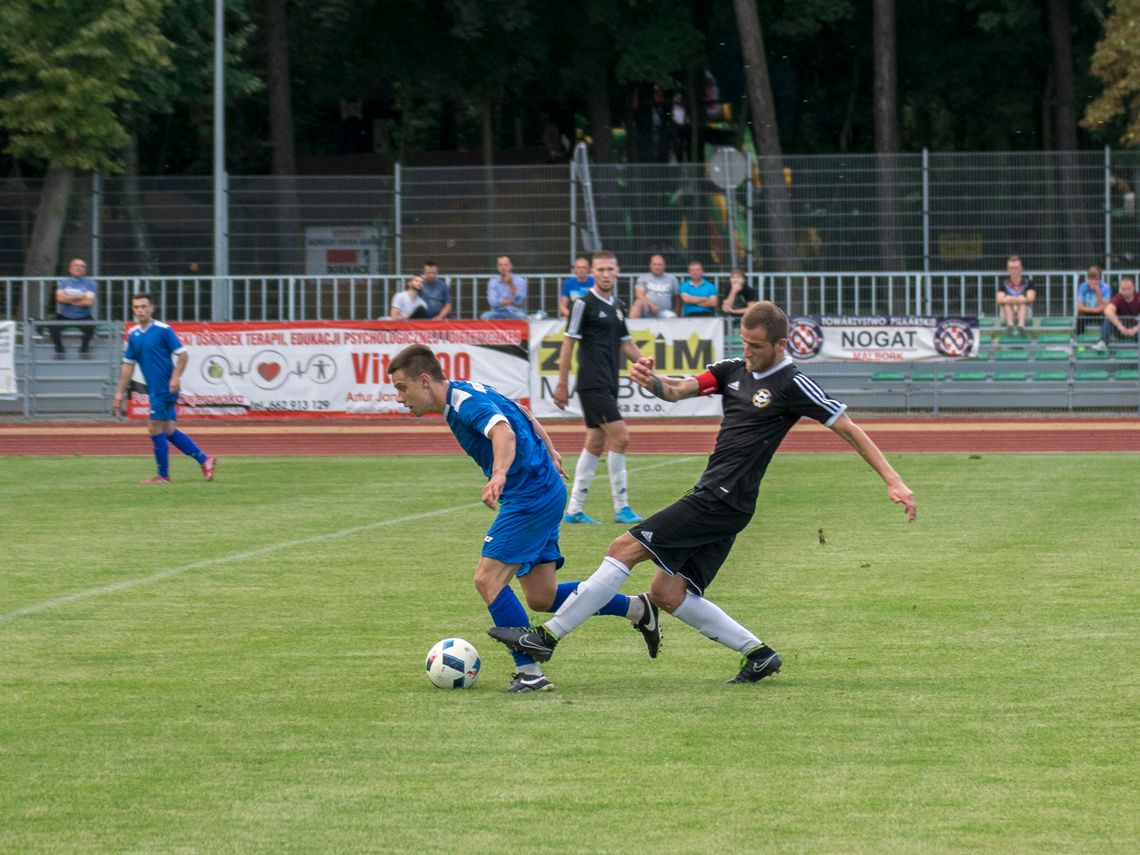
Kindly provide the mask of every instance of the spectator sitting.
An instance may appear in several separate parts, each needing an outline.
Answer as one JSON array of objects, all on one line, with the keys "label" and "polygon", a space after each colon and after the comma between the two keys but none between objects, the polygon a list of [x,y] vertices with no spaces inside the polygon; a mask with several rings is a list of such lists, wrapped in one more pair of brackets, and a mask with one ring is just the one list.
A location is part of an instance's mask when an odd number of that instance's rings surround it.
[{"label": "spectator sitting", "polygon": [[426,305],[427,319],[442,320],[448,317],[453,308],[449,284],[446,280],[438,277],[438,265],[433,261],[425,261],[423,268],[423,286],[420,292],[420,296]]},{"label": "spectator sitting", "polygon": [[718,306],[717,291],[715,284],[703,278],[703,266],[698,262],[693,261],[688,265],[689,278],[680,283],[680,298],[682,305],[682,315],[687,316],[704,316],[715,315]]},{"label": "spectator sitting", "polygon": [[649,273],[640,275],[636,281],[634,291],[634,302],[630,310],[629,317],[635,319],[643,317],[675,318],[680,310],[678,303],[679,284],[676,276],[665,272],[666,264],[664,257],[658,253],[649,258]]},{"label": "spectator sitting", "polygon": [[405,290],[395,296],[392,303],[390,317],[394,319],[427,319],[429,315],[427,305],[421,296],[421,291],[424,285],[423,276],[414,275],[407,280]]},{"label": "spectator sitting", "polygon": [[752,289],[746,284],[746,275],[740,268],[733,268],[730,274],[730,285],[721,305],[723,313],[727,315],[742,316],[749,307],[758,301]]},{"label": "spectator sitting", "polygon": [[559,315],[563,318],[569,318],[571,302],[584,296],[594,286],[594,280],[590,273],[591,261],[582,255],[575,260],[573,267],[574,275],[563,282],[559,300]]},{"label": "spectator sitting", "polygon": [[1111,287],[1102,279],[1100,268],[1092,265],[1088,270],[1086,280],[1078,287],[1076,306],[1077,304],[1076,333],[1080,334],[1090,325],[1102,323],[1105,308],[1112,296]]},{"label": "spectator sitting", "polygon": [[1035,300],[1036,293],[1032,280],[1023,276],[1023,267],[1019,256],[1013,255],[1007,259],[1007,278],[999,283],[996,299],[1004,322],[1010,334],[1025,334],[1025,326],[1029,309]]},{"label": "spectator sitting", "polygon": [[1104,320],[1100,339],[1093,347],[1097,350],[1105,350],[1115,327],[1117,337],[1132,338],[1134,344],[1140,331],[1140,297],[1137,293],[1134,280],[1130,277],[1121,277],[1118,292],[1104,308]]},{"label": "spectator sitting", "polygon": [[[74,325],[81,330],[82,337],[80,349],[80,359],[90,359],[89,347],[95,332],[95,326],[92,308],[94,304],[96,288],[94,281],[86,277],[87,268],[84,259],[76,258],[70,261],[68,268],[70,276],[61,280],[55,293],[56,305],[55,319],[59,321],[80,321]],[[57,324],[48,328],[54,345],[56,360],[65,359],[65,352],[62,341],[62,333],[67,324]]]},{"label": "spectator sitting", "polygon": [[523,320],[527,319],[526,308],[526,293],[527,281],[525,277],[513,273],[513,267],[510,257],[506,255],[499,255],[496,260],[498,275],[488,279],[487,299],[491,308],[480,316],[484,320],[513,319]]}]

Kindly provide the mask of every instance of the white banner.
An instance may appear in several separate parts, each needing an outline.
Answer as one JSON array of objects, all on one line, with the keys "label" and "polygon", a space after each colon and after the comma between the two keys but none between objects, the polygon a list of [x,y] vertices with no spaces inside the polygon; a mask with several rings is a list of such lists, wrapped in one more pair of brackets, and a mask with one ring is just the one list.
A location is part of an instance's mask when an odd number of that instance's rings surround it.
[{"label": "white banner", "polygon": [[[724,357],[724,326],[722,318],[677,318],[673,319],[627,319],[627,325],[634,342],[645,355],[654,357],[657,371],[667,376],[688,377],[702,372],[707,365]],[[531,321],[530,330],[530,384],[532,413],[541,418],[564,416],[582,417],[575,391],[576,364],[570,369],[570,403],[564,412],[553,404],[553,393],[558,381],[558,360],[566,326],[564,320]],[[618,409],[624,418],[660,417],[718,416],[722,413],[719,396],[687,399],[676,403],[663,402],[630,380],[626,365],[619,375]],[[575,347],[575,364],[581,348]]]},{"label": "white banner", "polygon": [[14,321],[1,321],[0,326],[0,398],[9,399],[15,398],[17,391],[17,384],[14,365],[14,355],[16,343],[16,325]]},{"label": "white banner", "polygon": [[380,260],[382,243],[379,231],[374,227],[333,226],[329,227],[306,227],[305,232],[305,244],[306,274],[378,274],[380,270]]},{"label": "white banner", "polygon": [[882,363],[956,359],[977,357],[980,339],[977,318],[952,317],[886,316],[796,316],[790,318],[788,354],[798,361],[849,361]]},{"label": "white banner", "polygon": [[[398,401],[386,368],[393,357],[408,344],[427,344],[440,359],[445,375],[454,380],[476,379],[525,404],[528,398],[527,323],[521,321],[318,322],[171,324],[188,351],[188,363],[182,377],[180,417],[331,417],[410,414]],[[144,419],[148,416],[146,395],[132,395],[128,414]]]}]

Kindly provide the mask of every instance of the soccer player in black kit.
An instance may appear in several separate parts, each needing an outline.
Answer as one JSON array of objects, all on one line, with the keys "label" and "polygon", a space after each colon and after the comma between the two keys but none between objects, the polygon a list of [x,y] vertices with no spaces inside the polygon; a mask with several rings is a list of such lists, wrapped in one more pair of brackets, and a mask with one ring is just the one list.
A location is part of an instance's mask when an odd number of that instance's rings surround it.
[{"label": "soccer player in black kit", "polygon": [[600,251],[593,254],[590,265],[595,284],[584,296],[573,302],[559,357],[559,381],[553,396],[555,405],[564,410],[569,400],[568,377],[576,342],[580,344],[576,389],[587,428],[584,447],[576,464],[571,492],[563,522],[567,524],[597,524],[584,511],[583,505],[608,439],[610,446],[607,463],[613,501],[614,521],[628,525],[642,520],[629,506],[626,461],[629,432],[617,406],[619,366],[623,355],[634,363],[642,357],[627,328],[625,306],[613,293],[620,272],[613,252]]},{"label": "soccer player in black kit", "polygon": [[782,309],[765,300],[750,307],[743,316],[740,336],[745,357],[719,361],[698,376],[677,380],[656,375],[651,358],[643,358],[630,370],[633,380],[667,402],[716,393],[722,396],[724,416],[706,469],[693,491],[615,539],[601,565],[542,627],[492,628],[488,633],[511,648],[528,653],[540,662],[549,660],[558,641],[583,622],[619,590],[634,565],[651,558],[658,567],[649,591],[653,603],[717,642],[743,655],[742,668],[730,683],[754,683],[778,671],[782,664],[778,653],[704,596],[738,535],[754,516],[760,481],[781,440],[801,416],[815,418],[848,442],[885,481],[890,501],[904,505],[910,522],[917,516],[914,495],[875,444],[846,413],[846,405],[830,397],[786,356],[788,321]]}]

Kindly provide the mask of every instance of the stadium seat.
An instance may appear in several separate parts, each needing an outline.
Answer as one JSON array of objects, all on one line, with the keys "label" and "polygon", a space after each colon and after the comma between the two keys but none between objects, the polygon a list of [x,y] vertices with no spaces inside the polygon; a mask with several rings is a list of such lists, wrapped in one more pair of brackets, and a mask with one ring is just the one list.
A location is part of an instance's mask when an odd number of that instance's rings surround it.
[{"label": "stadium seat", "polygon": [[978,319],[978,325],[980,329],[992,328],[996,326],[996,318],[989,316],[983,316]]},{"label": "stadium seat", "polygon": [[912,382],[928,382],[941,381],[945,379],[947,373],[940,371],[920,370],[912,371],[911,378]]},{"label": "stadium seat", "polygon": [[978,382],[987,380],[988,375],[985,371],[967,370],[954,372],[951,379],[956,382]]},{"label": "stadium seat", "polygon": [[1069,344],[1071,341],[1071,335],[1068,333],[1054,332],[1044,332],[1038,335],[1037,340],[1038,344],[1048,345]]},{"label": "stadium seat", "polygon": [[1035,353],[1034,357],[1035,361],[1048,361],[1055,362],[1068,361],[1070,354],[1065,350],[1043,350]]},{"label": "stadium seat", "polygon": [[1127,349],[1118,349],[1113,351],[1112,358],[1118,362],[1135,363],[1140,362],[1140,355],[1135,348],[1129,348]]},{"label": "stadium seat", "polygon": [[1039,326],[1047,328],[1067,328],[1072,329],[1074,326],[1074,318],[1063,316],[1050,316],[1039,319]]},{"label": "stadium seat", "polygon": [[1074,372],[1074,379],[1078,381],[1089,382],[1104,381],[1109,379],[1109,371],[1102,369],[1082,369]]},{"label": "stadium seat", "polygon": [[1089,361],[1106,360],[1110,357],[1107,351],[1098,351],[1085,348],[1081,348],[1076,353],[1076,359],[1080,361]]},{"label": "stadium seat", "polygon": [[1140,370],[1133,368],[1121,368],[1116,371],[1114,376],[1117,381],[1135,381],[1140,380]]},{"label": "stadium seat", "polygon": [[871,380],[876,381],[884,381],[905,382],[906,378],[906,371],[881,370],[873,372]]},{"label": "stadium seat", "polygon": [[1035,381],[1040,382],[1064,382],[1069,379],[1067,371],[1050,370],[1048,371],[1039,371],[1035,372],[1034,377]]},{"label": "stadium seat", "polygon": [[1028,361],[1029,357],[1029,351],[1022,349],[1000,350],[996,355],[996,360],[1005,362],[1012,361]]},{"label": "stadium seat", "polygon": [[1028,377],[1027,373],[1023,371],[998,371],[993,374],[993,380],[1001,382],[1009,381],[1020,382],[1025,381]]},{"label": "stadium seat", "polygon": [[1100,338],[1100,332],[1097,330],[1087,330],[1076,336],[1077,343],[1088,344],[1097,342]]},{"label": "stadium seat", "polygon": [[1031,342],[1029,335],[1002,333],[998,338],[999,343],[1003,345],[1025,345]]}]

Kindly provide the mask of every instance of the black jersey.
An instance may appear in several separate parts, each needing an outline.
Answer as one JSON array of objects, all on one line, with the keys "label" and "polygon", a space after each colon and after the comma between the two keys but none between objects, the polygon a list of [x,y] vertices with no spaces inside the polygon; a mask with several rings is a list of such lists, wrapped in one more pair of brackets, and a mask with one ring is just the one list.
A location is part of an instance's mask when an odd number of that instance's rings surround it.
[{"label": "black jersey", "polygon": [[703,394],[721,394],[723,406],[723,418],[714,449],[705,471],[696,486],[705,489],[733,508],[750,514],[754,512],[761,480],[771,459],[785,435],[803,415],[830,426],[846,409],[846,405],[830,397],[809,377],[801,373],[790,358],[761,374],[749,371],[741,358],[723,360],[709,366],[707,372],[697,378]]},{"label": "black jersey", "polygon": [[624,304],[615,296],[610,301],[599,297],[592,288],[584,296],[573,302],[565,336],[579,340],[577,389],[600,389],[609,390],[616,396],[618,388],[618,372],[620,363],[622,341],[631,337],[625,321],[626,314]]}]

